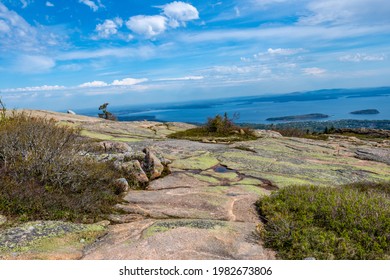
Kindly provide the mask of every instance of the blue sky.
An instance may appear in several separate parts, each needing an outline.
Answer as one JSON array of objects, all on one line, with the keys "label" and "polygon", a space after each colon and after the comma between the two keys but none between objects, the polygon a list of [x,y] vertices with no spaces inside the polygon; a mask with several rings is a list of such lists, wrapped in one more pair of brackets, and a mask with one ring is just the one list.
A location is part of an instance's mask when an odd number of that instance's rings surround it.
[{"label": "blue sky", "polygon": [[170,102],[236,96],[260,95],[329,88],[345,88],[390,86],[390,0],[213,0],[173,1],[137,0],[0,0],[0,96],[9,108],[35,108],[59,110],[65,109],[92,108],[106,102],[115,105]]}]

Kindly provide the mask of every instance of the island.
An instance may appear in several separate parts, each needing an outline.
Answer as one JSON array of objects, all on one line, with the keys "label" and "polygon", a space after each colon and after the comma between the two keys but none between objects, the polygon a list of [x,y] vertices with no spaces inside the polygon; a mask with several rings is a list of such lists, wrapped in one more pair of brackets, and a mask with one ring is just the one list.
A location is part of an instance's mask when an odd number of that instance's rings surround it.
[{"label": "island", "polygon": [[379,114],[380,112],[376,109],[367,109],[363,110],[359,110],[351,112],[349,113],[352,114],[364,115],[373,114]]},{"label": "island", "polygon": [[267,118],[266,121],[289,121],[306,120],[321,119],[330,117],[329,116],[329,115],[317,113],[313,113],[311,114],[299,115],[289,116],[277,117],[271,118]]}]

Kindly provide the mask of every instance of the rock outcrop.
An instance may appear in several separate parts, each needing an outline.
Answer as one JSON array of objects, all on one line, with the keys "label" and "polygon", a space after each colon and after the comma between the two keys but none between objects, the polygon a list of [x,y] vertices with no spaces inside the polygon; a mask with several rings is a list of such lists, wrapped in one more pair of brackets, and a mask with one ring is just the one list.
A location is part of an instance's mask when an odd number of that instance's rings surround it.
[{"label": "rock outcrop", "polygon": [[[33,258],[84,259],[275,259],[275,252],[264,247],[255,229],[261,222],[254,204],[258,198],[288,185],[307,184],[320,185],[326,187],[362,181],[377,181],[390,179],[389,142],[371,142],[364,140],[353,141],[347,137],[335,137],[325,141],[283,137],[278,132],[255,130],[260,139],[232,144],[208,143],[165,139],[169,132],[190,128],[185,124],[163,124],[155,122],[122,122],[109,123],[103,120],[96,122],[78,122],[75,115],[75,125],[80,125],[85,136],[104,141],[99,153],[91,155],[100,161],[112,161],[117,168],[132,173],[141,183],[149,185],[145,190],[127,189],[125,181],[119,178],[117,182],[123,201],[115,206],[112,214],[108,215],[111,225],[105,225],[86,232],[75,223],[55,224],[55,228],[63,228],[62,232],[55,231],[53,239],[40,239],[18,250],[19,235],[29,242],[40,227],[48,228],[50,224],[27,224],[12,228],[4,229],[0,232],[0,255],[7,259]],[[52,244],[46,248],[42,244]],[[168,167],[171,173],[166,175]]]}]

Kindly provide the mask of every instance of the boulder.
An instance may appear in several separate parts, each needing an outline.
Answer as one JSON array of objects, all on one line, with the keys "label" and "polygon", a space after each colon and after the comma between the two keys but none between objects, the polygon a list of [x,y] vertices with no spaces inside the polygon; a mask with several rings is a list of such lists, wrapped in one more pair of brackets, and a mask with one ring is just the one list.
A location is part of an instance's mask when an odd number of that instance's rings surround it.
[{"label": "boulder", "polygon": [[118,178],[120,179],[116,179],[114,182],[116,189],[117,193],[119,194],[127,192],[129,189],[129,185],[126,179],[124,178]]},{"label": "boulder", "polygon": [[99,142],[99,147],[106,152],[121,153],[131,152],[132,150],[130,146],[125,143],[121,142],[105,141]]},{"label": "boulder", "polygon": [[279,132],[270,130],[255,130],[254,132],[256,137],[267,138],[283,138],[283,137]]},{"label": "boulder", "polygon": [[143,169],[150,179],[151,180],[155,179],[161,176],[162,173],[164,169],[164,166],[155,154],[154,154],[147,148],[144,149],[145,157],[143,163]]},{"label": "boulder", "polygon": [[142,168],[140,163],[138,160],[134,160],[132,161],[123,163],[121,166],[122,170],[131,174],[135,177],[138,182],[143,183],[148,183],[149,181],[148,177]]}]

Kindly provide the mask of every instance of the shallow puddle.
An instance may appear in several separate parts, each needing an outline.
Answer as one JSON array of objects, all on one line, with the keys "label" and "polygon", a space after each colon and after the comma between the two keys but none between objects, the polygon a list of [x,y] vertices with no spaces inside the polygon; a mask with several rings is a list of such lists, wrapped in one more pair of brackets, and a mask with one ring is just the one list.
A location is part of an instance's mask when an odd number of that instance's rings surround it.
[{"label": "shallow puddle", "polygon": [[224,173],[231,172],[235,172],[234,170],[230,169],[229,170],[226,166],[220,165],[215,165],[217,166],[213,167],[213,170],[218,173]]}]

